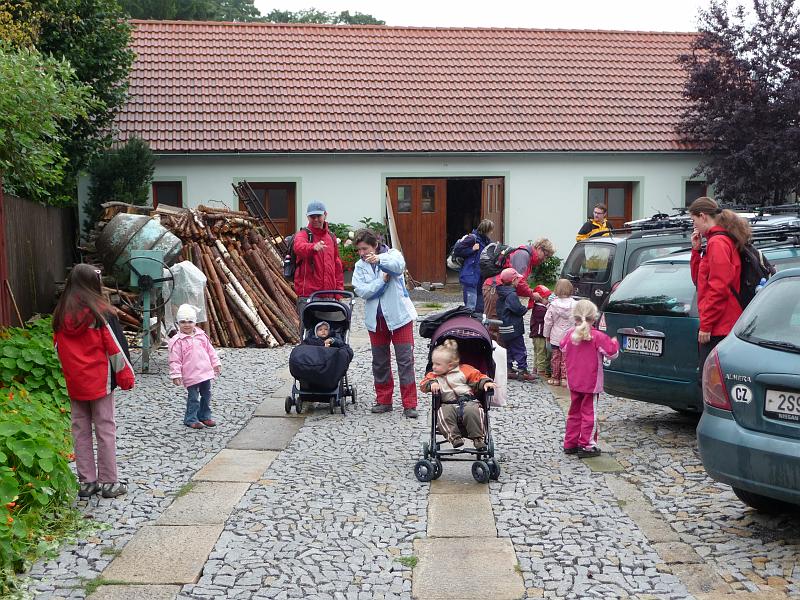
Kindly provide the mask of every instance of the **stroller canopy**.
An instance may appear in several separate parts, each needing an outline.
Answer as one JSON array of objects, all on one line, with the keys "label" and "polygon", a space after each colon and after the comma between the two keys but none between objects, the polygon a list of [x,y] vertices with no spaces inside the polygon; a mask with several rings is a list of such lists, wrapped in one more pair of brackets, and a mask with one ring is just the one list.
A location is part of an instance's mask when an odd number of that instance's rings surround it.
[{"label": "stroller canopy", "polygon": [[461,363],[470,365],[493,378],[495,374],[495,366],[492,356],[493,352],[492,341],[488,331],[480,322],[469,316],[459,315],[450,318],[438,326],[431,337],[431,341],[426,371],[432,371],[432,351],[447,339],[454,339],[458,344]]}]

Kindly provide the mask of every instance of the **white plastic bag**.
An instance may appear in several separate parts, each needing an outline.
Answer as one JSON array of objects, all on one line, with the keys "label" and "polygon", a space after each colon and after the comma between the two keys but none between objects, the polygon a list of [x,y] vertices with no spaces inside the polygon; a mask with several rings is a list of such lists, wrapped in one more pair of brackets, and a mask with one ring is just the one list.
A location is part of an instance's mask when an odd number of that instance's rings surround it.
[{"label": "white plastic bag", "polygon": [[169,269],[174,278],[174,287],[168,280],[164,285],[161,291],[165,300],[169,296],[169,301],[165,306],[165,323],[167,328],[175,322],[175,314],[181,304],[191,304],[197,311],[197,323],[207,322],[205,307],[205,289],[207,279],[203,272],[190,261],[184,261],[174,265]]},{"label": "white plastic bag", "polygon": [[490,405],[496,407],[505,406],[507,398],[507,354],[506,349],[500,346],[494,341],[492,341],[493,351],[493,358],[495,365],[495,375],[494,380],[495,386],[494,395]]}]

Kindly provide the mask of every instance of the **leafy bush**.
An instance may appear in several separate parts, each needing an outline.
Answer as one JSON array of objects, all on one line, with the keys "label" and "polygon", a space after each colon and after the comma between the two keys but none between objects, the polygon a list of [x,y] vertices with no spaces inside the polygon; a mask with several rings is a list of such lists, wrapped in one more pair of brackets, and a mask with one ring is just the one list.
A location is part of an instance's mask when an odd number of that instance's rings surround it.
[{"label": "leafy bush", "polygon": [[539,284],[544,285],[552,289],[556,282],[560,273],[562,259],[556,256],[552,256],[541,263],[532,270],[529,279],[529,285],[532,287]]},{"label": "leafy bush", "polygon": [[70,506],[76,491],[76,481],[68,462],[73,459],[68,396],[57,356],[52,343],[52,324],[50,318],[37,320],[29,329],[10,329],[0,332],[0,412],[3,416],[0,426],[0,540],[0,596],[13,591],[14,573],[22,570],[26,561],[56,548],[68,525],[76,522],[75,512]]}]

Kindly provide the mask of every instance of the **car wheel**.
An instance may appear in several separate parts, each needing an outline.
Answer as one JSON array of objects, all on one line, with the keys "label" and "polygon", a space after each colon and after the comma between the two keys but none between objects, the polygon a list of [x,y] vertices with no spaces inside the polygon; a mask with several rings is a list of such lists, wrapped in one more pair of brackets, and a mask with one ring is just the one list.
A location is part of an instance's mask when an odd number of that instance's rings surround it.
[{"label": "car wheel", "polygon": [[796,512],[800,510],[800,507],[772,498],[734,487],[732,487],[733,492],[742,502],[758,511],[770,514],[775,514],[787,512]]}]

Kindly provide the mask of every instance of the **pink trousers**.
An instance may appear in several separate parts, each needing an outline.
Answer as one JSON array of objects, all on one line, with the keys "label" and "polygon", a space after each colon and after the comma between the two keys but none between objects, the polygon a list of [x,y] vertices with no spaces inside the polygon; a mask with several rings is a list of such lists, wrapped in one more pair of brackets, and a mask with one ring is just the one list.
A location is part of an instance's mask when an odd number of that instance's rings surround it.
[{"label": "pink trousers", "polygon": [[599,394],[578,392],[570,390],[571,402],[567,417],[565,436],[563,445],[565,449],[580,447],[586,449],[593,448],[596,444],[598,436],[595,409]]},{"label": "pink trousers", "polygon": [[[91,401],[71,400],[71,426],[74,443],[76,465],[80,482],[90,482],[113,483],[118,481],[116,459],[116,425],[114,417],[115,408],[113,393],[99,399]],[[97,462],[96,462],[93,448],[92,429],[93,423],[97,442]]]}]

